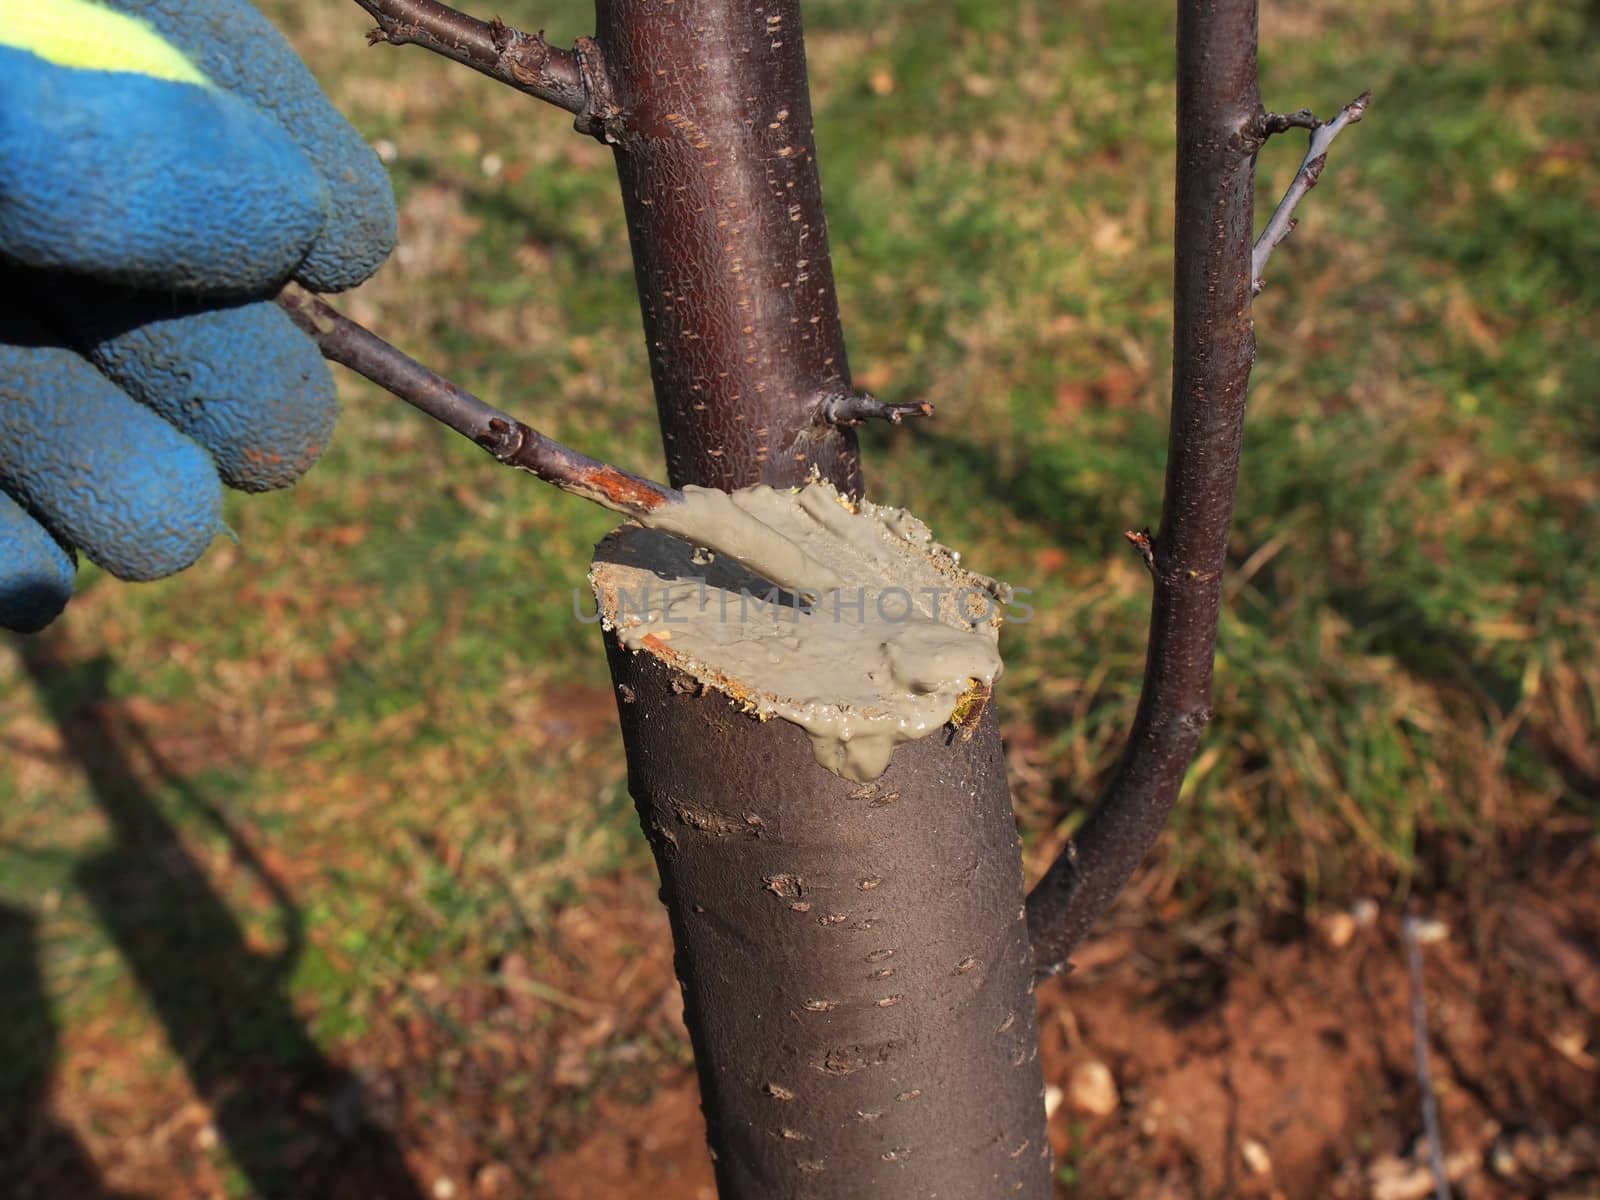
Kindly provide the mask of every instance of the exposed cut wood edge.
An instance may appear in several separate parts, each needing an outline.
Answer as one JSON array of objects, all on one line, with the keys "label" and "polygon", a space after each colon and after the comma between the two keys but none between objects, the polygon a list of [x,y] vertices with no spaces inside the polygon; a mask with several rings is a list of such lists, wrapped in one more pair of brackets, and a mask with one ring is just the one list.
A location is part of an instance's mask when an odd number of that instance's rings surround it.
[{"label": "exposed cut wood edge", "polygon": [[[687,678],[700,690],[712,690],[726,697],[735,708],[759,721],[786,719],[780,709],[801,703],[797,698],[759,687],[672,645],[671,629],[643,636],[632,653],[647,652]],[[622,597],[637,588],[636,578],[642,567],[605,558],[608,551],[615,552],[625,537],[646,532],[638,523],[630,521],[608,535],[597,547],[587,578],[596,603],[599,622],[606,631],[620,630],[624,624]],[[957,700],[948,721],[922,738],[956,734],[966,739],[977,726],[994,689],[976,677]],[[934,541],[922,546],[906,544],[953,583],[987,591],[995,582],[961,564],[950,550]],[[1003,624],[1003,609],[996,607],[996,625]]]}]

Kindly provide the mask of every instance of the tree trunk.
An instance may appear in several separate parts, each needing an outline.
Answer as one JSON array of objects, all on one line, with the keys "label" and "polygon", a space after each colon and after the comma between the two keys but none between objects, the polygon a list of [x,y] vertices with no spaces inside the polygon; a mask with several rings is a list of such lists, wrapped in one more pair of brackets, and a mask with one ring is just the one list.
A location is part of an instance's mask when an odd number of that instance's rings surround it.
[{"label": "tree trunk", "polygon": [[[607,635],[633,794],[661,871],[720,1192],[725,1199],[1049,1196],[1050,1178],[1019,851],[993,709],[966,735],[904,743],[876,784],[856,785],[818,767],[805,734],[782,720],[757,721],[647,652],[630,653]],[[799,7],[795,0],[599,0],[596,41],[613,108],[603,128],[615,146],[671,482],[733,489],[754,483],[797,486],[815,472],[850,495],[862,491],[855,436],[824,417],[827,400],[851,393],[817,172]]]},{"label": "tree trunk", "polygon": [[[660,870],[720,1192],[726,1198],[1048,1197],[1050,1168],[1017,836],[992,704],[971,736],[930,737],[899,746],[888,772],[871,784],[854,784],[819,767],[805,732],[783,720],[760,721],[739,711],[724,695],[695,686],[651,653],[629,651],[607,634],[633,793]],[[600,548],[604,564],[643,531],[624,530]]]}]

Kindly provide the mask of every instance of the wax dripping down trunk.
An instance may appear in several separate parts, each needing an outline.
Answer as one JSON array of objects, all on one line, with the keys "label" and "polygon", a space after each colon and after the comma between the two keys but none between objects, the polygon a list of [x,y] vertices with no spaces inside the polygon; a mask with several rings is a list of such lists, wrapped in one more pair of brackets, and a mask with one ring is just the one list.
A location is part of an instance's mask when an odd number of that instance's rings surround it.
[{"label": "wax dripping down trunk", "polygon": [[[661,873],[722,1200],[773,1200],[825,1194],[834,1200],[894,1200],[931,1195],[1047,1197],[1051,1188],[1018,849],[993,708],[961,739],[940,735],[900,746],[884,778],[863,788],[820,769],[801,730],[782,721],[757,722],[645,651],[631,654],[607,636],[634,796]],[[671,482],[719,487],[800,485],[814,469],[849,495],[862,491],[855,435],[822,420],[821,403],[850,384],[823,217],[798,2],[599,0],[596,38],[612,100],[606,127],[616,151]]]},{"label": "wax dripping down trunk", "polygon": [[826,424],[819,411],[827,395],[851,389],[834,285],[814,142],[799,5],[793,0],[599,0],[596,31],[617,111],[616,154],[670,479],[730,490],[753,483],[798,486],[814,468],[846,494],[860,494],[862,481],[854,432]]}]

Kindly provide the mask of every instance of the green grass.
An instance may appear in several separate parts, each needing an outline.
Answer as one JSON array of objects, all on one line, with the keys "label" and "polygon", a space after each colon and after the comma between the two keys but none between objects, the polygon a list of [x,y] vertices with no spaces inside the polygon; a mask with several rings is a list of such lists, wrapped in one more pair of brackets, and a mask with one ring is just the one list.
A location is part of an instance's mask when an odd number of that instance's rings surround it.
[{"label": "green grass", "polygon": [[[1592,5],[1417,5],[1351,0],[1307,15],[1268,5],[1262,61],[1267,104],[1327,112],[1368,86],[1377,97],[1366,121],[1342,137],[1258,304],[1256,364],[1211,726],[1156,868],[1174,877],[1190,912],[1299,906],[1449,877],[1449,847],[1488,854],[1543,821],[1594,828],[1600,656],[1600,378],[1597,42]],[[571,599],[608,517],[509,471],[359,381],[342,378],[347,413],[325,462],[290,494],[229,500],[237,534],[181,579],[129,588],[89,570],[56,640],[80,660],[104,656],[97,687],[131,709],[168,764],[146,774],[146,794],[264,955],[283,942],[282,915],[195,796],[271,850],[304,920],[305,946],[286,985],[325,1045],[347,1044],[411,1001],[402,985],[422,971],[448,983],[481,979],[508,950],[539,945],[602,877],[650,869],[627,798],[598,636],[573,620]],[[834,262],[856,375],[884,397],[933,400],[931,425],[864,433],[872,494],[913,508],[977,567],[1031,588],[1037,618],[1008,632],[1001,712],[1029,767],[1015,794],[1030,840],[1072,821],[1115,757],[1137,696],[1149,590],[1120,533],[1158,518],[1170,364],[1171,24],[1159,5],[819,1],[806,9]],[[639,471],[663,472],[625,234],[609,156],[556,113],[414,50],[362,52],[360,15],[340,0],[267,2],[357,125],[393,144],[405,250],[346,308],[424,360],[560,438]],[[0,650],[0,901],[38,917],[44,989],[67,1032],[107,1014],[151,1028],[128,965],[82,886],[86,862],[128,850],[60,742],[51,709],[10,650]],[[520,2],[499,13],[566,39],[585,30],[585,8]],[[1261,205],[1271,205],[1302,154],[1298,135],[1274,141],[1261,160]]]}]

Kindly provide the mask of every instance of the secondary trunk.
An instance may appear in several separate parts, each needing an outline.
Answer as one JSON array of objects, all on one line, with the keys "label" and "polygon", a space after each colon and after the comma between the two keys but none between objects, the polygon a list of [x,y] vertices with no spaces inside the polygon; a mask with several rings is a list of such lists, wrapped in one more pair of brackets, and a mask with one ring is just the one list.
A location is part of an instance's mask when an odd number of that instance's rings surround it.
[{"label": "secondary trunk", "polygon": [[1210,712],[1213,666],[1232,511],[1239,473],[1248,384],[1255,350],[1251,313],[1251,259],[1256,155],[1266,134],[1257,75],[1257,5],[1255,0],[1179,0],[1177,36],[1177,128],[1173,398],[1161,526],[1148,547],[1154,587],[1145,674],[1135,721],[1122,756],[1096,808],[1029,898],[1031,941],[1041,972],[1058,968],[1112,901],[1154,843],[1177,800]]}]

